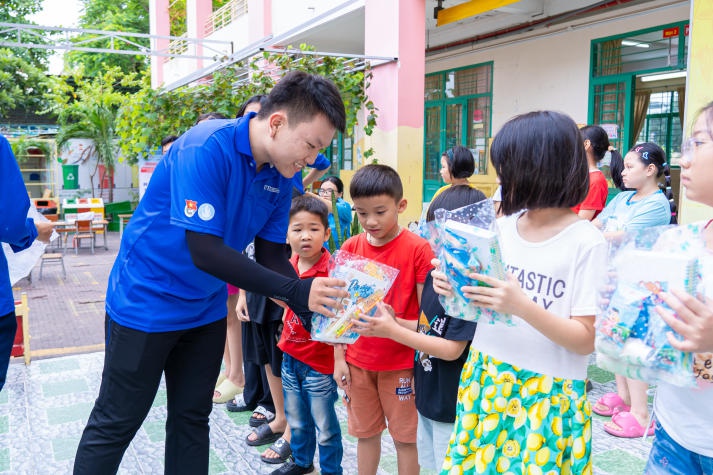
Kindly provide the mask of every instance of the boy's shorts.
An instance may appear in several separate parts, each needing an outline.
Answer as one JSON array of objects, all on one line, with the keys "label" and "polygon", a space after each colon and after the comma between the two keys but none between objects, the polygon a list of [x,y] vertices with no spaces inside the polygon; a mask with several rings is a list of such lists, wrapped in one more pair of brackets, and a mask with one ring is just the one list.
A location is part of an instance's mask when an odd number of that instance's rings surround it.
[{"label": "boy's shorts", "polygon": [[417,437],[417,413],[413,388],[413,369],[389,371],[372,371],[363,369],[350,364],[351,383],[345,392],[348,398],[345,402],[348,416],[348,434],[358,438],[367,438],[380,434],[387,426],[392,437],[395,441],[403,443],[416,443]]},{"label": "boy's shorts", "polygon": [[418,412],[417,444],[419,465],[423,469],[427,469],[440,472],[449,445],[449,441],[453,431],[454,423],[439,422],[428,418]]},{"label": "boy's shorts", "polygon": [[277,377],[281,377],[281,372],[283,352],[277,346],[282,330],[283,323],[279,321],[266,322],[268,323],[259,324],[252,322],[242,322],[243,356],[245,361],[262,366],[266,364],[270,364],[272,374]]}]

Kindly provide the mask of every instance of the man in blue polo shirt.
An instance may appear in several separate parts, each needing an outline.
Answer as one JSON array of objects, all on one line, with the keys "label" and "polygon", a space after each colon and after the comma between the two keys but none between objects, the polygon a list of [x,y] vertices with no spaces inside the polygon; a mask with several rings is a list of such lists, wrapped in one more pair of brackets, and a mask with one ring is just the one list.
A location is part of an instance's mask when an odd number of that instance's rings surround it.
[{"label": "man in blue polo shirt", "polygon": [[309,166],[310,170],[307,175],[303,178],[301,173],[296,174],[293,179],[293,184],[295,189],[294,193],[295,196],[305,194],[305,188],[326,174],[331,165],[331,161],[324,155],[319,153],[314,163]]},{"label": "man in blue polo shirt", "polygon": [[[325,78],[295,71],[284,76],[265,99],[260,112],[239,119],[206,121],[192,128],[177,140],[157,167],[144,196],[125,231],[121,247],[110,276],[106,300],[106,339],[105,362],[100,391],[79,445],[74,465],[74,474],[116,473],[124,452],[150,409],[163,372],[166,379],[168,410],[166,426],[165,473],[208,473],[209,435],[208,420],[225,341],[226,283],[282,301],[304,316],[313,311],[331,313],[327,307],[334,299],[346,296],[343,280],[321,278],[305,281],[297,278],[284,253],[293,176],[315,160],[319,150],[329,145],[336,130],[345,130],[345,109],[337,88]],[[254,238],[256,263],[240,253]]]},{"label": "man in blue polo shirt", "polygon": [[[36,238],[47,243],[52,233],[52,223],[35,223],[33,219],[27,217],[30,203],[27,191],[20,170],[9,143],[5,137],[0,134],[0,201],[3,205],[3,211],[0,215],[0,242],[9,243],[14,253],[29,247]],[[17,326],[14,303],[7,261],[4,252],[0,248],[0,391],[4,385],[10,357]]]}]

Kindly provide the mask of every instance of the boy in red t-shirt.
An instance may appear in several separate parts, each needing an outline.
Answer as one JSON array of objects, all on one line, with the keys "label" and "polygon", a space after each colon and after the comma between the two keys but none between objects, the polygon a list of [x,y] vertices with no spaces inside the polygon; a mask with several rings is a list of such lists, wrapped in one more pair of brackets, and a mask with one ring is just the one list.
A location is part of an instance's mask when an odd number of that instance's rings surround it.
[{"label": "boy in red t-shirt", "polygon": [[[315,444],[319,445],[320,468],[322,474],[342,474],[341,464],[343,452],[341,430],[334,406],[338,397],[337,386],[332,377],[334,369],[333,346],[312,340],[309,332],[298,317],[289,309],[285,315],[283,328],[278,347],[284,352],[281,373],[286,418],[291,431],[291,441],[292,459],[271,474],[276,475],[298,475],[312,472]],[[290,260],[300,278],[327,277],[330,254],[322,245],[329,239],[328,207],[317,198],[304,195],[294,199],[290,210],[287,238],[293,254]]]},{"label": "boy in red t-shirt", "polygon": [[[349,434],[358,438],[357,460],[359,473],[376,474],[381,452],[381,434],[387,426],[395,444],[399,475],[419,474],[416,443],[417,414],[412,386],[414,350],[392,340],[384,338],[361,336],[355,343],[347,346],[346,352],[340,347],[334,347],[335,363],[334,379],[346,392],[345,404],[347,409]],[[405,210],[407,203],[403,196],[402,183],[396,171],[386,165],[367,165],[357,171],[350,184],[350,195],[360,223],[365,232],[348,239],[342,246],[342,250],[366,257],[399,269],[399,273],[384,301],[393,308],[397,317],[407,320],[418,320],[420,295],[434,255],[427,241],[398,225],[398,215]]]}]

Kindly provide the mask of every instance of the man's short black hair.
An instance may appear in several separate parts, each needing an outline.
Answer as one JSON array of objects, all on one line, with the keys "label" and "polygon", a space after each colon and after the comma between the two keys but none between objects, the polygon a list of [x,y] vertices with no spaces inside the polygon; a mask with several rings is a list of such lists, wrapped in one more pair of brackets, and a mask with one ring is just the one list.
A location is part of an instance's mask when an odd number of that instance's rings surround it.
[{"label": "man's short black hair", "polygon": [[326,205],[319,199],[313,196],[305,194],[306,195],[299,195],[293,199],[289,215],[289,220],[296,214],[303,211],[313,214],[319,217],[326,230],[329,227],[328,218],[329,211]]},{"label": "man's short black hair", "polygon": [[261,109],[258,115],[259,119],[264,119],[277,110],[283,109],[287,110],[288,120],[296,124],[311,120],[318,114],[324,114],[330,123],[340,132],[344,132],[346,127],[346,111],[339,90],[331,81],[321,76],[309,74],[302,71],[291,71],[282,77],[267,96],[261,102]]},{"label": "man's short black hair", "polygon": [[562,113],[551,111],[536,111],[517,116],[509,120],[496,135],[491,146],[491,161],[500,179],[502,190],[502,212],[508,215],[523,209],[557,208],[572,207],[582,202],[586,196],[589,188],[588,165],[582,137],[574,121],[568,116]]},{"label": "man's short black hair", "polygon": [[391,196],[398,203],[403,197],[403,188],[401,180],[396,170],[386,165],[378,164],[369,164],[359,169],[354,175],[349,185],[350,195],[352,199],[365,198],[383,195]]}]

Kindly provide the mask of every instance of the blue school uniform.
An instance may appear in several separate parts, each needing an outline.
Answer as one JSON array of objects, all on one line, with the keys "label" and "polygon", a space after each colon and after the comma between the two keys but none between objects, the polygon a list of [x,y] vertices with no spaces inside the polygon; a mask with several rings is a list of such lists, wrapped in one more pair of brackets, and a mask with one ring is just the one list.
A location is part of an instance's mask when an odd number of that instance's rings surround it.
[{"label": "blue school uniform", "polygon": [[[330,161],[327,157],[320,153],[319,153],[316,158],[315,162],[308,167],[320,170],[324,170],[328,169],[331,165]],[[304,186],[302,180],[302,173],[296,173],[293,178],[293,186],[298,190],[301,195],[305,193]]]},{"label": "blue school uniform", "polygon": [[[0,136],[0,178],[2,182],[0,186],[0,202],[4,203],[3,211],[0,215],[0,241],[10,244],[13,251],[17,252],[29,247],[38,235],[33,219],[26,217],[30,206],[28,193],[18,166],[9,143],[5,137]],[[4,253],[0,249],[0,316],[6,315],[14,311],[14,300],[11,287],[7,261]]]},{"label": "blue school uniform", "polygon": [[192,128],[177,140],[156,169],[144,196],[125,231],[120,249],[109,279],[106,303],[107,314],[121,325],[149,333],[188,329],[208,324],[225,317],[226,287],[223,281],[194,266],[184,235],[187,230],[219,236],[233,249],[241,251],[257,236],[268,241],[282,243],[286,235],[293,179],[284,177],[274,168],[266,164],[258,173],[249,142],[249,123],[254,113],[239,119],[206,121]]}]

